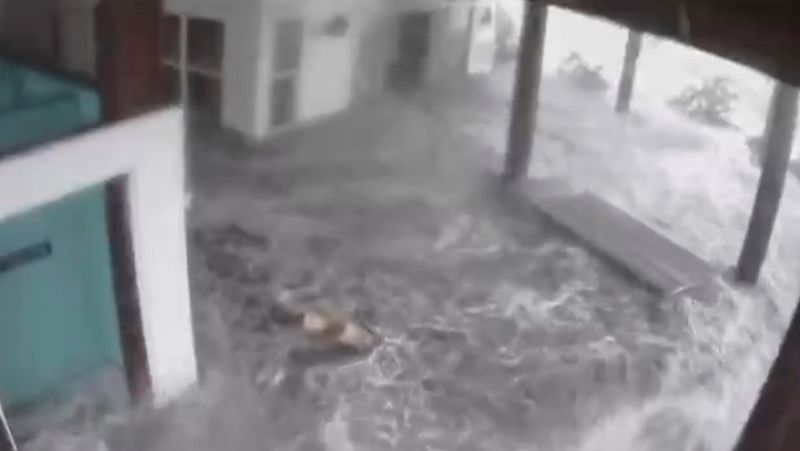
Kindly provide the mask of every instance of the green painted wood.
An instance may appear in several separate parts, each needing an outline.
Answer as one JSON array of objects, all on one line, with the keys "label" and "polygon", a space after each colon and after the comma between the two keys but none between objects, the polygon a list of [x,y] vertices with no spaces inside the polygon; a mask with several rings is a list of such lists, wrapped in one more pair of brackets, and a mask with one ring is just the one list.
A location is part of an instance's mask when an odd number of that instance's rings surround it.
[{"label": "green painted wood", "polygon": [[111,282],[110,256],[105,219],[104,191],[98,187],[32,211],[0,225],[0,256],[6,256],[27,246],[48,242],[52,249],[50,255],[0,273],[0,398],[6,406],[33,401],[39,396],[58,388],[59,384],[74,380],[108,365],[122,366],[121,349]]},{"label": "green painted wood", "polygon": [[[107,233],[104,187],[98,186],[25,213],[0,224],[0,400],[7,409],[36,402],[108,366],[122,367],[123,363],[116,308],[112,283],[110,247]],[[6,76],[0,78],[0,87],[5,82],[15,82],[14,92],[22,96],[13,108],[0,112],[0,155],[25,151],[24,146],[52,140],[71,132],[96,124],[101,119],[98,94],[82,87],[14,65],[0,63]]]}]

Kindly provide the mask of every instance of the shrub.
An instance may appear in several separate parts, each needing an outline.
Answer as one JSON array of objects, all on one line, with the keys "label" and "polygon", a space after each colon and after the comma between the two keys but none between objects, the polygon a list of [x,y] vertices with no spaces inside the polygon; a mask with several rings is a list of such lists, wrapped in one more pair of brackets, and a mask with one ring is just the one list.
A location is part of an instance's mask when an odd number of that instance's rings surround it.
[{"label": "shrub", "polygon": [[602,65],[591,65],[586,61],[577,52],[573,52],[563,60],[559,66],[558,71],[559,76],[569,80],[581,89],[592,91],[600,91],[607,90],[611,84],[604,78],[602,73],[603,69]]},{"label": "shrub", "polygon": [[705,80],[699,84],[689,86],[684,89],[681,94],[670,100],[670,104],[693,119],[714,126],[730,126],[731,123],[728,116],[731,112],[738,97],[732,90],[730,80],[722,75]]}]

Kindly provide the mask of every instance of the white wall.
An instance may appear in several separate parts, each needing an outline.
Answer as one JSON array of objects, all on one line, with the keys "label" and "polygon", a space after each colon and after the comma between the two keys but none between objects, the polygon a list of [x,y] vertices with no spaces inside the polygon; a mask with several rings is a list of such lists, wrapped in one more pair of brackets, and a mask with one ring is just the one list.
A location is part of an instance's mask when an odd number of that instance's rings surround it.
[{"label": "white wall", "polygon": [[428,80],[439,80],[466,74],[467,56],[471,40],[470,32],[471,28],[470,18],[473,2],[462,2],[452,4],[448,8],[435,12],[433,16],[433,24],[431,48],[431,56],[428,69]]},{"label": "white wall", "polygon": [[[208,18],[223,21],[225,25],[225,34],[222,89],[222,125],[237,131],[254,140],[261,140],[274,131],[270,128],[271,118],[272,57],[276,23],[283,18],[302,18],[304,22],[304,37],[297,91],[297,122],[309,121],[346,109],[354,99],[354,86],[357,82],[355,70],[359,54],[364,24],[378,16],[385,4],[378,0],[268,0],[189,0],[167,0],[165,7],[171,13]],[[340,37],[328,36],[321,31],[321,27],[338,14],[346,16],[350,23],[346,34]]]},{"label": "white wall", "polygon": [[169,13],[219,21],[224,24],[224,51],[221,86],[222,94],[221,117],[222,125],[255,140],[263,138],[267,132],[269,97],[264,83],[270,68],[271,48],[268,44],[271,34],[270,20],[266,15],[265,2],[258,0],[166,0],[165,9]]},{"label": "white wall", "polygon": [[222,120],[224,125],[253,139],[261,139],[266,135],[269,106],[268,90],[265,83],[271,68],[271,48],[269,43],[273,29],[265,25],[264,10],[257,9],[252,11],[242,10],[228,17],[225,23],[225,34],[222,91]]},{"label": "white wall", "polygon": [[[494,4],[486,2],[481,2],[476,5],[475,12],[472,16],[471,31],[472,29],[471,43],[468,60],[467,70],[469,74],[484,74],[489,72],[493,69],[496,49],[496,13]],[[482,18],[489,13],[491,16],[491,23],[486,24],[482,23]]]}]

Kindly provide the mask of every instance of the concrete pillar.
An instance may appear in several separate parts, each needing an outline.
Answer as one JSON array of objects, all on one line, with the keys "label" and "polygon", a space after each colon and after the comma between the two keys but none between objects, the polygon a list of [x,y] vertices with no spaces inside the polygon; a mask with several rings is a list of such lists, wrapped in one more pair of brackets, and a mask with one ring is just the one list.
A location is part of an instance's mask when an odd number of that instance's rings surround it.
[{"label": "concrete pillar", "polygon": [[526,1],[523,28],[520,44],[516,72],[516,77],[509,130],[503,178],[506,182],[516,182],[526,177],[530,160],[536,126],[536,117],[538,106],[538,96],[541,74],[542,57],[545,37],[547,14],[547,7],[544,2],[537,0]]},{"label": "concrete pillar", "polygon": [[798,91],[794,87],[778,82],[776,85],[765,133],[765,157],[762,171],[746,237],[736,270],[736,280],[754,285],[757,282],[768,248],[784,187],[786,175],[791,154],[798,107]]},{"label": "concrete pillar", "polygon": [[640,54],[642,42],[642,33],[634,30],[629,30],[625,53],[623,66],[618,89],[616,108],[617,113],[629,113],[636,72],[638,59]]}]

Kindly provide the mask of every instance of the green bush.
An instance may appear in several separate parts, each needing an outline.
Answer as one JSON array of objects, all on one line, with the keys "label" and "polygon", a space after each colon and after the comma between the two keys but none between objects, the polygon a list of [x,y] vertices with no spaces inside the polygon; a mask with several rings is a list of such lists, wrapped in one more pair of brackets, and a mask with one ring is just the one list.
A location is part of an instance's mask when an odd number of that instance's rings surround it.
[{"label": "green bush", "polygon": [[592,91],[602,91],[607,90],[610,86],[609,82],[604,78],[602,73],[603,69],[602,65],[590,65],[581,55],[576,52],[572,52],[563,60],[559,66],[558,71],[559,76],[569,80],[581,89]]},{"label": "green bush", "polygon": [[728,78],[721,76],[715,76],[700,83],[686,87],[681,94],[670,100],[671,105],[691,118],[709,125],[718,126],[731,126],[729,117],[739,96],[731,90],[731,82]]}]

